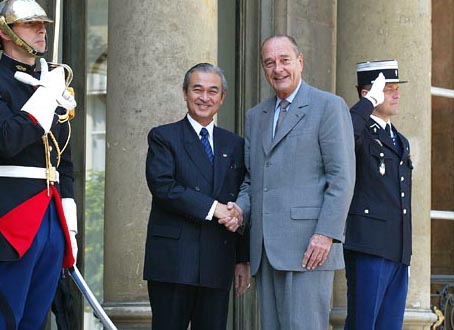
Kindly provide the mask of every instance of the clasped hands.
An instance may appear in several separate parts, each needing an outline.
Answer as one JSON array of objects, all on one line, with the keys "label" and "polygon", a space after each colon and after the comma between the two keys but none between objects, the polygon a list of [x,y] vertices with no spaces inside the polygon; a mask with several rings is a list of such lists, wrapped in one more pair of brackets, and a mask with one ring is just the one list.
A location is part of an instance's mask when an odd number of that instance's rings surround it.
[{"label": "clasped hands", "polygon": [[237,204],[233,202],[229,202],[226,204],[218,203],[215,209],[214,216],[219,219],[217,223],[224,225],[226,229],[232,232],[236,232],[239,227],[243,225],[243,213],[241,209]]}]

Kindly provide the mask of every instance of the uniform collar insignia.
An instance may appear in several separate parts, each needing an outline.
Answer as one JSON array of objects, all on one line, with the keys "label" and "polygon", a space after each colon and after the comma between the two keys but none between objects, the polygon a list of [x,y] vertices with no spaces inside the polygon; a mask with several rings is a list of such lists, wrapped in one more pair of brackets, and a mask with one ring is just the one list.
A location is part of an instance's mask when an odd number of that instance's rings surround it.
[{"label": "uniform collar insignia", "polygon": [[376,123],[374,123],[368,127],[372,130],[373,130],[374,133],[378,133],[376,132],[381,129],[380,125]]},{"label": "uniform collar insignia", "polygon": [[18,64],[18,65],[15,66],[18,71],[26,72],[27,70],[27,68],[23,66]]}]

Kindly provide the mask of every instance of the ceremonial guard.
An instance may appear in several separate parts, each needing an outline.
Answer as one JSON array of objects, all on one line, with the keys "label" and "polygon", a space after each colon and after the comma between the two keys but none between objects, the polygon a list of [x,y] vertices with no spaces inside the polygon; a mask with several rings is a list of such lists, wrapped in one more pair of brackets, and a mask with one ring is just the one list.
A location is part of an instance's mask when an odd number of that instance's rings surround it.
[{"label": "ceremonial guard", "polygon": [[411,256],[411,195],[412,165],[409,142],[389,120],[398,113],[399,99],[399,84],[403,82],[398,78],[398,62],[393,60],[358,63],[357,67],[358,89],[360,101],[352,107],[351,112],[354,130],[356,158],[356,181],[354,193],[347,220],[344,253],[346,265],[348,312],[345,329],[352,330],[373,330],[377,329],[396,330],[402,329],[408,285],[408,268]]},{"label": "ceremonial guard", "polygon": [[55,293],[62,267],[70,267],[74,265],[77,252],[76,235],[77,229],[76,206],[74,202],[73,181],[73,167],[69,142],[71,110],[75,107],[75,101],[67,89],[69,82],[61,65],[51,70],[45,60],[41,58],[41,73],[36,70],[35,62],[37,57],[43,56],[46,50],[46,33],[45,24],[52,22],[41,7],[33,0],[7,0],[0,3],[0,39],[3,52],[0,61],[0,289],[0,329],[41,329],[45,323],[47,314]]}]

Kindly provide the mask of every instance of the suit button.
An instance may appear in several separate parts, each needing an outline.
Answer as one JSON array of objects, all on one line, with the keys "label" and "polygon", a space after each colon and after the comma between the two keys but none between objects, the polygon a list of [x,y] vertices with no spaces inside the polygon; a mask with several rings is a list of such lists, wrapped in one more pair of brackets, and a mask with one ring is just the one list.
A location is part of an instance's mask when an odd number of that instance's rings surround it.
[{"label": "suit button", "polygon": [[400,161],[400,166],[404,165],[403,164],[403,161]]},{"label": "suit button", "polygon": [[268,190],[268,188],[264,188],[264,191],[267,192]]},{"label": "suit button", "polygon": [[403,192],[401,192],[401,196],[402,198],[405,197],[405,193]]},{"label": "suit button", "polygon": [[369,214],[369,209],[364,209],[364,213],[367,214]]},{"label": "suit button", "polygon": [[400,180],[403,182],[405,180],[404,176],[401,176]]},{"label": "suit button", "polygon": [[234,197],[235,196],[234,193],[229,193],[230,197]]},{"label": "suit button", "polygon": [[380,157],[384,157],[384,153],[380,153]]},{"label": "suit button", "polygon": [[195,189],[196,191],[200,191],[200,187],[198,186],[196,186]]},{"label": "suit button", "polygon": [[265,165],[265,167],[270,167],[271,166],[271,162],[266,162]]},{"label": "suit button", "polygon": [[408,212],[407,211],[406,209],[403,209],[403,213],[404,215]]}]

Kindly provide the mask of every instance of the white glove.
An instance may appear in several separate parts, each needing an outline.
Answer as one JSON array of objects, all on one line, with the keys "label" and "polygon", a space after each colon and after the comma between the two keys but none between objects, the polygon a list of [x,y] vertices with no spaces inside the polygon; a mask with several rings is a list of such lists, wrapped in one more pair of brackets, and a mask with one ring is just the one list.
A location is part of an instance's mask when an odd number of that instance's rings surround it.
[{"label": "white glove", "polygon": [[380,71],[380,73],[373,83],[371,88],[369,92],[364,96],[367,99],[373,104],[374,108],[383,103],[384,99],[384,95],[385,79],[384,75]]},{"label": "white glove", "polygon": [[47,62],[41,57],[41,72],[40,81],[30,75],[22,72],[16,72],[14,76],[18,80],[26,84],[39,87],[25,104],[21,110],[31,114],[39,123],[47,134],[50,130],[52,124],[55,111],[58,105],[57,100],[61,99],[66,88],[65,81],[65,76],[63,67],[58,67],[49,72]]},{"label": "white glove", "polygon": [[65,108],[66,110],[70,110],[76,108],[77,104],[75,99],[73,95],[66,89],[65,89],[62,96],[56,99],[59,106]]},{"label": "white glove", "polygon": [[70,198],[62,198],[62,204],[65,216],[70,237],[72,252],[76,264],[78,249],[76,237],[77,231],[77,210],[76,205],[74,199]]}]

